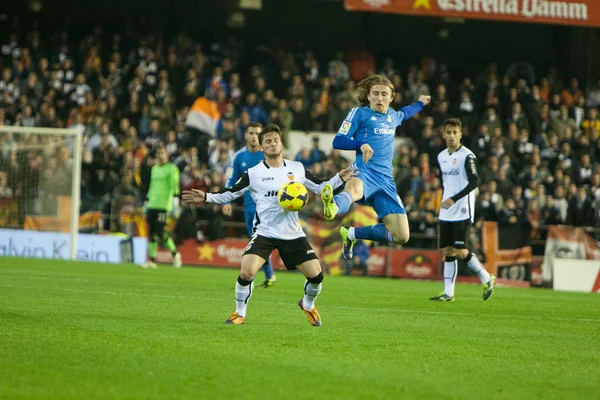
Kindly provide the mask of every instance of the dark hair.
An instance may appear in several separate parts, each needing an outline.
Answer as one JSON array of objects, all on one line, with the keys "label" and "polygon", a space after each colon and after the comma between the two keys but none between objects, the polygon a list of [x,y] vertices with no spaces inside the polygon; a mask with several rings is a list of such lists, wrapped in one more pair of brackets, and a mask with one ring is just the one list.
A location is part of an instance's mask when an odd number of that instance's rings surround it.
[{"label": "dark hair", "polygon": [[262,129],[263,127],[263,125],[259,122],[252,122],[248,124],[247,128],[258,128]]},{"label": "dark hair", "polygon": [[453,126],[458,127],[459,130],[462,130],[462,122],[457,118],[452,118],[445,120],[443,124],[443,130],[445,130],[447,126]]},{"label": "dark hair", "polygon": [[262,143],[264,136],[268,133],[276,132],[279,136],[281,141],[282,137],[282,133],[281,129],[278,125],[273,123],[268,123],[262,130],[258,135],[259,144],[262,145]]},{"label": "dark hair", "polygon": [[391,90],[391,97],[393,97],[395,92],[394,86],[391,82],[386,76],[382,75],[374,75],[364,79],[357,84],[358,94],[358,99],[362,107],[369,105],[368,95],[371,89],[375,85],[383,85],[388,86]]}]

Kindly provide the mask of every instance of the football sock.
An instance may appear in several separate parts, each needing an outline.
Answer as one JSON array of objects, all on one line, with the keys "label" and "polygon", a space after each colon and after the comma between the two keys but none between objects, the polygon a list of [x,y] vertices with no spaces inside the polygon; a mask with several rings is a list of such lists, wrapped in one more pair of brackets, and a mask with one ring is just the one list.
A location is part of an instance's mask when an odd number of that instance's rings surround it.
[{"label": "football sock", "polygon": [[351,227],[348,230],[348,239],[353,240],[357,240],[356,236],[355,235],[355,229],[357,228]]},{"label": "football sock", "polygon": [[393,242],[393,238],[391,234],[387,229],[384,224],[380,223],[380,224],[358,228],[354,228],[353,232],[353,236],[357,239],[362,239],[376,241],[384,244],[389,242]]},{"label": "football sock", "polygon": [[307,280],[304,286],[304,292],[305,294],[303,299],[303,303],[306,309],[311,310],[314,308],[314,304],[317,297],[321,291],[322,287],[322,283],[315,284],[311,283]]},{"label": "football sock", "polygon": [[171,252],[174,256],[177,252],[177,249],[172,238],[171,237],[167,237],[169,238],[166,241],[166,246]]},{"label": "football sock", "polygon": [[455,282],[457,273],[457,263],[455,257],[446,257],[445,259],[443,276],[444,274],[444,292],[447,296],[454,297]]},{"label": "football sock", "polygon": [[240,316],[244,317],[246,313],[247,304],[252,294],[252,281],[248,281],[238,277],[235,288],[236,311]]},{"label": "football sock", "polygon": [[151,261],[154,262],[155,260],[156,253],[157,243],[153,241],[152,241],[148,243],[148,254]]},{"label": "football sock", "polygon": [[352,203],[353,202],[352,197],[349,192],[345,191],[342,192],[334,196],[334,202],[337,204],[338,208],[338,214],[343,214],[347,212],[348,212]]},{"label": "football sock", "polygon": [[270,256],[266,263],[262,266],[263,271],[265,275],[265,279],[268,280],[272,279],[274,276],[274,270],[272,266]]},{"label": "football sock", "polygon": [[468,267],[480,277],[481,283],[485,284],[489,282],[491,278],[490,274],[486,270],[478,259],[473,253],[469,253],[469,254],[464,260]]}]

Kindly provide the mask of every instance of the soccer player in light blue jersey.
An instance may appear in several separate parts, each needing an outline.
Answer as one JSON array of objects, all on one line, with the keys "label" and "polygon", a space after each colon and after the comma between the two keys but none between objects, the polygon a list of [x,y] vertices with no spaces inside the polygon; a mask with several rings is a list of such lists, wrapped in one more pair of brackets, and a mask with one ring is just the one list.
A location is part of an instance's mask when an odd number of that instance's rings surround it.
[{"label": "soccer player in light blue jersey", "polygon": [[[228,179],[226,186],[233,187],[236,183],[248,169],[255,166],[265,160],[264,152],[260,150],[258,135],[263,129],[262,123],[254,122],[248,125],[245,134],[246,146],[239,150],[235,155],[232,164],[232,171],[231,175]],[[256,211],[256,205],[248,191],[244,196],[244,215],[248,234],[251,238],[254,232],[254,225],[260,221],[255,221]],[[270,258],[262,267],[265,276],[265,280],[261,287],[267,288],[273,285],[276,280]],[[227,216],[232,216],[232,207],[230,203],[223,206],[223,213]]]},{"label": "soccer player in light blue jersey", "polygon": [[331,220],[338,214],[346,213],[353,202],[370,205],[376,211],[380,224],[357,228],[344,226],[339,230],[343,240],[343,254],[346,259],[351,260],[354,243],[358,239],[369,240],[385,243],[391,242],[404,245],[409,239],[410,233],[406,211],[396,189],[392,174],[393,168],[394,142],[396,127],[423,109],[430,101],[430,96],[420,96],[417,102],[396,111],[388,107],[394,96],[394,86],[385,76],[375,75],[365,79],[358,84],[359,98],[362,107],[353,108],[346,117],[333,141],[333,148],[343,150],[356,150],[356,163],[359,173],[357,177],[352,178],[346,183],[345,190],[334,197],[332,187],[326,186],[320,195],[324,205],[325,218]]}]

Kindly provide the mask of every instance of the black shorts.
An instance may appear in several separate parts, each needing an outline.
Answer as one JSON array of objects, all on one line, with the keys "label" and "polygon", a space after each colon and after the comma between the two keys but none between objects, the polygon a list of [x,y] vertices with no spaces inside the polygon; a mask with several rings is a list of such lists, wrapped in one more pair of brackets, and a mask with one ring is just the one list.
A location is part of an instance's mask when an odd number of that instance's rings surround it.
[{"label": "black shorts", "polygon": [[246,247],[244,254],[253,254],[267,260],[274,249],[277,249],[284,264],[288,270],[294,270],[299,265],[307,261],[318,259],[318,258],[307,239],[303,237],[291,240],[286,240],[263,237],[255,234],[251,239]]},{"label": "black shorts", "polygon": [[439,248],[452,247],[458,249],[463,249],[467,248],[468,238],[471,226],[471,221],[469,219],[461,221],[439,221]]},{"label": "black shorts", "polygon": [[146,215],[147,222],[149,227],[149,238],[157,237],[162,239],[164,232],[164,228],[166,224],[167,214],[167,210],[157,209],[148,209]]}]

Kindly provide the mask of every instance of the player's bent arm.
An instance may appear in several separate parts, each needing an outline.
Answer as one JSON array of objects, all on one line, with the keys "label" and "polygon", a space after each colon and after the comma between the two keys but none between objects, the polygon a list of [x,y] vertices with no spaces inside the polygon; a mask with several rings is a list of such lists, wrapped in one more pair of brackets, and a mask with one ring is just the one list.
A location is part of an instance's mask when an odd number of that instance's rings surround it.
[{"label": "player's bent arm", "polygon": [[468,179],[468,184],[459,192],[455,195],[450,198],[455,202],[465,196],[478,187],[479,180],[476,162],[474,156],[468,156],[465,161],[465,168]]},{"label": "player's bent arm", "polygon": [[223,204],[224,203],[230,202],[242,196],[245,192],[249,190],[250,184],[248,172],[244,172],[241,177],[232,187],[224,189],[218,192],[214,193],[206,193],[206,202],[209,203]]},{"label": "player's bent arm", "polygon": [[342,186],[345,182],[341,177],[339,173],[330,179],[325,181],[317,177],[311,172],[305,169],[305,179],[304,184],[306,188],[316,194],[320,194],[322,190],[326,184],[331,184],[334,190]]},{"label": "player's bent arm", "polygon": [[409,119],[416,114],[421,111],[424,107],[424,103],[420,101],[418,101],[410,105],[404,107],[400,109],[397,113],[403,113],[402,118],[398,118],[401,120],[405,120]]},{"label": "player's bent arm", "polygon": [[334,138],[332,145],[333,149],[346,150],[353,150],[358,151],[363,144],[367,143],[366,140],[357,140],[353,139],[347,135],[343,134],[337,134]]}]

